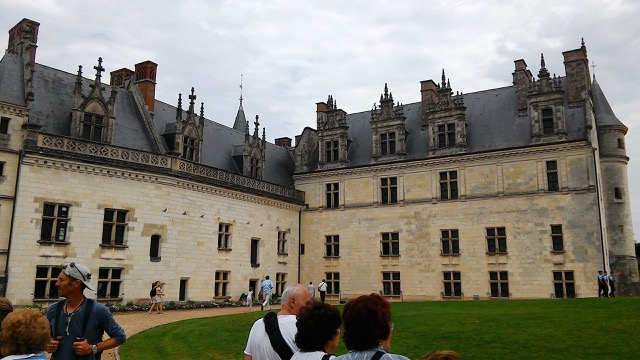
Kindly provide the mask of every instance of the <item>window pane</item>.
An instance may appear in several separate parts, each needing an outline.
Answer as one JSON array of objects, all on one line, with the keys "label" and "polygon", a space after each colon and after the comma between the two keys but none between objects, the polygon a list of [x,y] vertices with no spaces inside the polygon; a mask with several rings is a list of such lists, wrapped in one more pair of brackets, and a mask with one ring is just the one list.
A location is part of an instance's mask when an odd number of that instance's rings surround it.
[{"label": "window pane", "polygon": [[110,295],[111,298],[118,298],[120,293],[120,282],[111,282]]},{"label": "window pane", "polygon": [[574,283],[566,283],[566,292],[567,298],[575,298],[575,290]]},{"label": "window pane", "polygon": [[99,271],[99,279],[109,279],[109,268],[100,268]]},{"label": "window pane", "polygon": [[500,275],[500,280],[508,280],[508,272],[501,272],[499,273]]},{"label": "window pane", "polygon": [[461,283],[454,283],[454,295],[457,296],[462,296],[461,285]]},{"label": "window pane", "polygon": [[105,209],[104,216],[104,221],[113,222],[114,210],[109,210]]},{"label": "window pane", "polygon": [[41,239],[44,240],[51,240],[52,233],[53,229],[53,220],[51,219],[43,219],[42,223],[41,232]]},{"label": "window pane", "polygon": [[564,274],[565,276],[565,280],[568,281],[573,281],[574,279],[574,273],[572,272],[565,272]]},{"label": "window pane", "polygon": [[451,280],[451,273],[449,272],[444,272],[443,275],[444,280]]},{"label": "window pane", "polygon": [[48,276],[48,272],[49,268],[45,267],[37,267],[36,270],[36,278],[47,278]]},{"label": "window pane", "polygon": [[453,275],[454,280],[461,280],[461,273],[459,272],[454,272]]},{"label": "window pane", "polygon": [[509,290],[508,283],[501,283],[500,286],[501,292],[501,296],[504,297],[509,297]]},{"label": "window pane", "polygon": [[111,238],[112,226],[107,224],[105,224],[103,225],[102,244],[110,244],[111,242]]},{"label": "window pane", "polygon": [[497,283],[492,283],[490,284],[491,292],[491,296],[493,297],[497,297],[499,296],[498,285]]},{"label": "window pane", "polygon": [[121,223],[125,223],[126,222],[126,218],[127,212],[125,211],[118,211],[117,214],[117,222]]},{"label": "window pane", "polygon": [[48,281],[44,280],[35,280],[34,298],[38,299],[42,299],[46,297],[47,292],[46,291]]},{"label": "window pane", "polygon": [[562,298],[564,297],[563,284],[561,283],[555,283],[554,285],[554,289],[555,297],[558,298]]},{"label": "window pane", "polygon": [[43,213],[44,216],[54,216],[55,209],[55,205],[49,204],[44,204]]},{"label": "window pane", "polygon": [[560,272],[553,272],[553,275],[554,281],[561,281],[563,280],[562,273]]}]

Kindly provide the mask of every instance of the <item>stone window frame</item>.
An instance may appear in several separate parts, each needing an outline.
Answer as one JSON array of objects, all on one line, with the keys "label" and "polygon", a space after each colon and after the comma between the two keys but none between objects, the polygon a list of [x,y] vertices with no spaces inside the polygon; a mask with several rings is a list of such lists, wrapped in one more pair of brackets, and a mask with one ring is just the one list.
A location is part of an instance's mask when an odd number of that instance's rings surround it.
[{"label": "stone window frame", "polygon": [[489,296],[492,298],[510,298],[511,294],[509,290],[509,276],[508,271],[489,271],[489,281],[490,289]]},{"label": "stone window frame", "polygon": [[287,277],[288,273],[284,272],[278,272],[276,273],[275,284],[275,294],[279,296],[282,296],[282,294],[286,288],[287,282]]},{"label": "stone window frame", "polygon": [[[129,217],[129,211],[124,209],[106,208],[104,210],[103,224],[102,241],[100,245],[102,247],[128,247],[127,242],[127,236]],[[113,213],[112,219],[107,219],[108,213]],[[109,241],[106,243],[106,235],[109,235]],[[124,220],[119,216],[124,214]]]},{"label": "stone window frame", "polygon": [[8,137],[9,133],[11,118],[2,116],[1,118],[0,116],[0,136],[4,135]]},{"label": "stone window frame", "polygon": [[232,250],[232,242],[233,224],[230,223],[220,222],[218,232],[218,240],[217,249],[220,251],[228,251]]},{"label": "stone window frame", "polygon": [[626,148],[625,141],[624,137],[621,137],[617,138],[617,147],[620,149],[624,149]]},{"label": "stone window frame", "polygon": [[398,271],[382,271],[382,287],[383,291],[382,292],[384,296],[391,297],[398,297],[402,295],[401,286],[401,273]]},{"label": "stone window frame", "polygon": [[399,232],[381,232],[380,245],[381,243],[380,254],[381,256],[390,257],[395,257],[400,256],[399,236]]},{"label": "stone window frame", "polygon": [[547,191],[556,192],[560,190],[559,175],[558,164],[557,160],[546,160],[545,163],[545,170],[547,186]]},{"label": "stone window frame", "polygon": [[461,298],[463,297],[461,277],[461,271],[443,271],[443,291],[442,296],[449,298]]},{"label": "stone window frame", "polygon": [[614,202],[624,202],[624,199],[625,191],[623,187],[614,187],[613,196],[614,194]]},{"label": "stone window frame", "polygon": [[550,230],[552,250],[553,253],[565,253],[564,242],[564,238],[563,229],[561,224],[550,224]]},{"label": "stone window frame", "polygon": [[328,258],[335,258],[340,257],[339,244],[339,235],[325,235],[325,257]]},{"label": "stone window frame", "polygon": [[388,132],[383,132],[379,134],[380,156],[395,155],[397,151],[397,146],[396,131],[386,131]]},{"label": "stone window frame", "polygon": [[441,229],[440,234],[441,248],[440,255],[445,256],[460,256],[459,243],[459,229]]},{"label": "stone window frame", "polygon": [[575,283],[575,278],[573,270],[557,270],[559,271],[553,271],[554,296],[557,298],[576,298]]},{"label": "stone window frame", "polygon": [[198,146],[198,139],[188,135],[183,135],[183,152],[182,154],[184,159],[188,161],[197,162],[198,160],[198,155],[199,151]]},{"label": "stone window frame", "polygon": [[398,176],[389,176],[387,177],[380,177],[380,204],[386,205],[387,204],[398,204]]},{"label": "stone window frame", "polygon": [[[123,276],[124,268],[120,267],[100,267],[98,273],[98,278],[96,290],[96,296],[99,301],[122,301],[122,286],[124,281]],[[117,296],[113,296],[115,291]],[[117,287],[114,289],[117,284]]]},{"label": "stone window frame", "polygon": [[440,149],[448,148],[456,146],[456,126],[455,122],[446,122],[435,125],[437,148]]},{"label": "stone window frame", "polygon": [[485,227],[486,232],[487,254],[491,255],[500,254],[508,254],[506,227]]},{"label": "stone window frame", "polygon": [[325,208],[330,209],[339,208],[340,204],[340,182],[333,182],[331,183],[325,183]]},{"label": "stone window frame", "polygon": [[[94,113],[88,112],[84,112],[80,124],[80,136],[83,140],[99,142],[104,142],[105,136],[108,129],[108,119],[105,115],[101,114]],[[96,128],[99,129],[99,139],[95,139],[96,132]],[[96,120],[98,119],[102,120],[98,123]]]},{"label": "stone window frame", "polygon": [[440,196],[440,200],[454,200],[459,199],[459,188],[458,183],[459,179],[457,170],[439,171]]},{"label": "stone window frame", "polygon": [[338,272],[325,272],[325,281],[327,285],[326,295],[339,295],[340,293],[340,273]]},{"label": "stone window frame", "polygon": [[[57,288],[55,285],[58,280],[58,276],[63,270],[61,266],[57,265],[38,265],[36,268],[36,275],[34,284],[33,299],[35,301],[47,301],[60,299]],[[44,291],[38,289],[44,286]],[[41,273],[46,270],[46,274]]]},{"label": "stone window frame", "polygon": [[547,107],[543,107],[540,112],[542,132],[543,135],[551,135],[556,133],[555,125],[555,118],[554,109]]},{"label": "stone window frame", "polygon": [[[42,219],[39,243],[52,244],[67,244],[71,243],[67,239],[68,233],[68,229],[71,218],[70,213],[71,205],[64,203],[48,202],[44,202],[42,210]],[[46,229],[45,224],[50,222],[48,235],[44,234]],[[66,216],[61,212],[66,206]],[[59,234],[60,229],[62,229],[62,234]],[[59,236],[63,236],[60,241]],[[50,213],[47,209],[52,210]]]},{"label": "stone window frame", "polygon": [[[161,260],[160,251],[161,253],[161,244],[162,236],[158,234],[153,234],[150,238],[149,257],[151,262],[160,262]],[[154,247],[156,251],[154,253]]]},{"label": "stone window frame", "polygon": [[325,145],[324,151],[325,157],[325,163],[328,163],[335,162],[339,161],[340,148],[340,144],[339,139],[330,139],[324,141]]},{"label": "stone window frame", "polygon": [[230,298],[229,293],[230,277],[231,271],[227,270],[216,270],[214,274],[214,298]]},{"label": "stone window frame", "polygon": [[277,249],[277,254],[280,255],[288,255],[287,248],[286,243],[287,245],[287,241],[286,234],[287,236],[287,231],[283,231],[279,230],[278,232]]}]

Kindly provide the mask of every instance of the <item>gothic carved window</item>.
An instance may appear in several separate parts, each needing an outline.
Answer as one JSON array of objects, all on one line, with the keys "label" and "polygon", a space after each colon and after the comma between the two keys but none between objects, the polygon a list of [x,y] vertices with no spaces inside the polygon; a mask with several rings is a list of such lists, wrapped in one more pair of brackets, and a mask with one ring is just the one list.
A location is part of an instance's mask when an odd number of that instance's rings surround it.
[{"label": "gothic carved window", "polygon": [[193,161],[197,161],[198,154],[197,139],[186,135],[184,136],[183,145],[183,158],[186,160]]},{"label": "gothic carved window", "polygon": [[81,124],[82,128],[81,129],[82,138],[86,140],[93,141],[101,142],[103,138],[104,133],[106,126],[104,116],[96,114],[89,113],[85,113]]},{"label": "gothic carved window", "polygon": [[391,155],[396,153],[396,141],[395,132],[386,133],[380,134],[380,155],[384,156],[385,155]]}]

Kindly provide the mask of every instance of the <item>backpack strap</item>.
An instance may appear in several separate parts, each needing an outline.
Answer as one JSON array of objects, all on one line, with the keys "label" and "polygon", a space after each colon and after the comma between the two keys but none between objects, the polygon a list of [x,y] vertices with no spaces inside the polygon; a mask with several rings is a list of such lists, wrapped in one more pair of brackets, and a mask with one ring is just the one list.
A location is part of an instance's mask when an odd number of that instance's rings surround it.
[{"label": "backpack strap", "polygon": [[371,360],[377,360],[381,359],[381,357],[386,353],[382,351],[376,351],[376,353],[372,356]]},{"label": "backpack strap", "polygon": [[272,347],[278,354],[282,360],[290,360],[293,355],[293,351],[291,349],[286,343],[280,331],[276,312],[268,312],[264,317],[265,330],[267,333]]},{"label": "backpack strap", "polygon": [[[54,304],[53,303],[55,316],[54,319],[54,324],[52,324],[51,329],[52,337],[54,340],[58,336],[57,331],[57,330],[63,307],[62,301],[60,301]],[[65,302],[66,304],[66,299]]]},{"label": "backpack strap", "polygon": [[323,360],[329,360],[332,355],[333,354],[326,354],[320,359]]},{"label": "backpack strap", "polygon": [[89,319],[90,316],[93,311],[95,301],[92,299],[86,299],[86,301],[83,319],[82,327],[81,329],[83,337],[84,337],[85,332]]},{"label": "backpack strap", "polygon": [[[91,314],[93,310],[95,301],[87,298],[86,301],[83,319],[81,331],[83,337]],[[52,336],[55,339],[57,335],[57,330],[59,322],[63,309],[64,305],[61,301],[54,304],[55,309],[54,310],[55,314],[54,323],[51,328]],[[66,305],[66,299],[65,302]]]}]

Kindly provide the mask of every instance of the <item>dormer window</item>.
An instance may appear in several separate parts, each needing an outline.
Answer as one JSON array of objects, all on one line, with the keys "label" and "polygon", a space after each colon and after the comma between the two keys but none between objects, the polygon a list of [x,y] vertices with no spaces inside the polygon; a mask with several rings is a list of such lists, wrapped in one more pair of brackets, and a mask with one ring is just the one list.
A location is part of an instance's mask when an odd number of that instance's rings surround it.
[{"label": "dormer window", "polygon": [[251,162],[250,176],[254,178],[256,178],[259,176],[260,172],[260,159],[258,158],[251,158],[250,162]]},{"label": "dormer window", "polygon": [[194,137],[184,136],[183,145],[183,155],[185,160],[194,161],[198,161],[197,157],[198,151],[197,145],[197,141]]},{"label": "dormer window", "polygon": [[89,113],[85,113],[83,119],[81,126],[82,126],[81,133],[83,139],[91,141],[101,142],[103,138],[103,134],[105,129],[105,125],[104,118],[102,115],[93,114]]},{"label": "dormer window", "polygon": [[543,109],[542,112],[542,116],[543,134],[553,134],[555,131],[554,123],[553,110],[551,109]]},{"label": "dormer window", "polygon": [[333,140],[331,141],[326,141],[325,144],[325,156],[326,162],[335,162],[339,160],[339,141],[337,140]]},{"label": "dormer window", "polygon": [[391,155],[396,153],[396,147],[395,132],[386,133],[380,134],[380,146],[381,156],[387,155]]},{"label": "dormer window", "polygon": [[437,126],[438,135],[437,133],[438,148],[444,148],[451,147],[455,146],[455,123],[449,123],[447,124]]}]

